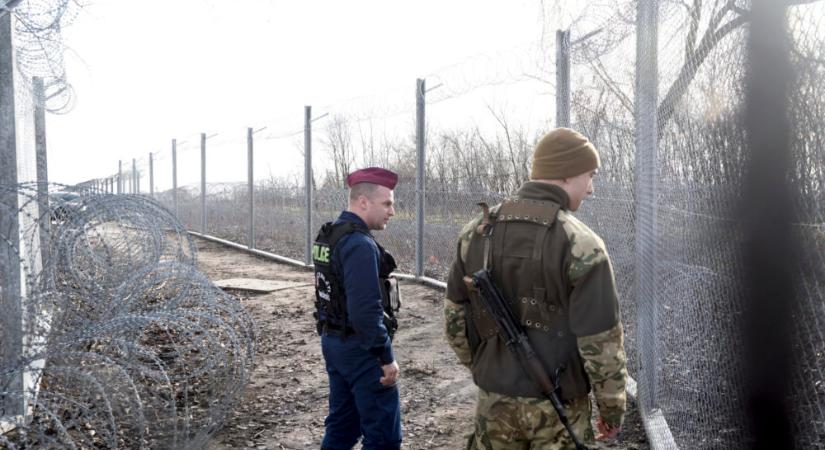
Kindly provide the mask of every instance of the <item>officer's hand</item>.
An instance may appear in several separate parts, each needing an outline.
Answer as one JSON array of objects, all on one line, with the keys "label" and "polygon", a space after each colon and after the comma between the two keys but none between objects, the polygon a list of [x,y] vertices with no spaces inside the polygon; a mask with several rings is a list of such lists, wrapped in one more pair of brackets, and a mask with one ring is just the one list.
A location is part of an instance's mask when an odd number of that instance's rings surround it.
[{"label": "officer's hand", "polygon": [[399,376],[399,367],[396,361],[382,366],[383,375],[379,381],[382,385],[386,386],[390,386],[394,385],[397,381]]},{"label": "officer's hand", "polygon": [[596,424],[599,432],[596,437],[596,440],[604,440],[611,439],[615,438],[618,434],[621,428],[620,426],[612,427],[600,416],[597,420]]}]

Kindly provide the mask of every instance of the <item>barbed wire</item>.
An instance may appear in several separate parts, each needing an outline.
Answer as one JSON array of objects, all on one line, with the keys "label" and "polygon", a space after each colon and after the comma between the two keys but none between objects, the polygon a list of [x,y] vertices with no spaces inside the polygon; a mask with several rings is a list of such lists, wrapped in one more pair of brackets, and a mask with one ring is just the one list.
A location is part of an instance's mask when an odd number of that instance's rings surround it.
[{"label": "barbed wire", "polygon": [[[5,10],[10,11],[14,18],[14,44],[17,69],[22,79],[21,84],[27,88],[35,102],[51,113],[62,114],[69,112],[74,107],[75,93],[67,78],[64,60],[65,46],[60,32],[76,18],[82,6],[77,0],[24,0],[20,2],[8,2]],[[32,81],[34,77],[40,78],[44,86],[41,92]]]},{"label": "barbed wire", "polygon": [[[11,261],[1,261],[5,267],[22,272],[23,286],[4,285],[6,302],[18,303],[20,314],[5,314],[0,342],[17,346],[22,350],[14,360],[4,360],[0,372],[0,407],[0,424],[12,429],[0,436],[0,446],[13,449],[34,448],[200,448],[216,432],[239,399],[254,359],[254,330],[250,319],[238,301],[215,286],[195,267],[196,247],[185,229],[169,211],[150,199],[134,195],[110,195],[89,190],[64,198],[68,186],[28,183],[0,188],[0,255],[11,255]],[[7,231],[19,229],[19,244]]]}]

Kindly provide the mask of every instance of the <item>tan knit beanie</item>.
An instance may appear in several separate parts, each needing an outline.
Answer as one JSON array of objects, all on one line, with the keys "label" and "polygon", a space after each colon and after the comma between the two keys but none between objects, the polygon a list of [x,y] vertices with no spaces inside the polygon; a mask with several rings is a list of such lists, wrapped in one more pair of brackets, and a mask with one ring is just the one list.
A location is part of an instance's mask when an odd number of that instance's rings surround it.
[{"label": "tan knit beanie", "polygon": [[585,136],[569,128],[557,128],[545,135],[538,143],[534,151],[531,176],[531,180],[544,179],[560,179],[572,177],[597,169],[600,165],[598,152]]}]

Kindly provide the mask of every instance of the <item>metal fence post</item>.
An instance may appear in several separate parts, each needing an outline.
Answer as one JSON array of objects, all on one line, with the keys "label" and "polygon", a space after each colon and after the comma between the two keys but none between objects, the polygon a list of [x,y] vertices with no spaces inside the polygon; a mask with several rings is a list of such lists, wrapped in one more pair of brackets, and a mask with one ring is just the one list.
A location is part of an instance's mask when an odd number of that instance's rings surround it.
[{"label": "metal fence post", "polygon": [[153,159],[153,153],[149,151],[149,189],[150,197],[154,198],[154,182]]},{"label": "metal fence post", "polygon": [[248,246],[251,250],[255,248],[254,233],[254,187],[253,142],[253,130],[250,126],[247,130],[248,169],[248,179],[249,201],[249,229]]},{"label": "metal fence post", "polygon": [[206,210],[206,134],[202,132],[200,136],[201,158],[201,233],[206,234],[207,213]]},{"label": "metal fence post", "polygon": [[172,139],[172,166],[173,196],[173,207],[174,213],[176,218],[180,219],[179,214],[178,202],[177,181],[177,143],[176,139]]},{"label": "metal fence post", "polygon": [[306,205],[305,228],[305,263],[308,265],[312,264],[312,258],[311,251],[313,238],[312,221],[312,210],[313,202],[312,181],[313,177],[312,170],[311,129],[311,106],[305,106],[304,110],[305,114],[304,146],[305,154],[305,199]]},{"label": "metal fence post", "polygon": [[[7,337],[0,342],[0,367],[14,367],[22,354],[23,342],[22,330],[21,279],[19,253],[19,228],[18,199],[16,193],[7,190],[0,201],[9,210],[0,217],[7,242],[0,241],[0,308],[3,312],[0,316],[0,321]],[[15,123],[14,72],[12,18],[13,14],[6,14],[0,18],[0,185],[12,185],[18,184]],[[8,415],[14,416],[23,414],[23,373],[0,375],[0,386],[13,395],[0,397],[0,417]]]},{"label": "metal fence post", "polygon": [[137,177],[136,160],[137,159],[133,158],[132,163],[132,181],[131,185],[132,189],[132,193],[135,194],[140,193],[138,192],[137,183]]},{"label": "metal fence post", "polygon": [[122,160],[119,160],[118,163],[117,187],[117,194],[122,194],[123,192],[123,185],[122,164]]},{"label": "metal fence post", "polygon": [[424,276],[424,252],[423,248],[424,232],[425,188],[425,174],[424,169],[426,160],[425,149],[425,93],[426,85],[424,79],[416,79],[416,141],[417,163],[416,190],[417,213],[416,216],[416,264],[415,269],[417,278]]},{"label": "metal fence post", "polygon": [[[35,146],[36,154],[36,170],[38,201],[38,214],[42,216],[48,209],[48,171],[46,142],[45,119],[45,109],[43,104],[45,100],[43,79],[39,77],[33,77],[32,80],[33,89]],[[39,234],[42,263],[45,265],[50,258],[49,248],[50,236],[50,220],[45,220],[41,223]]]},{"label": "metal fence post", "polygon": [[42,78],[33,76],[34,110],[35,143],[36,153],[36,166],[37,180],[40,186],[46,186],[48,183],[48,170],[46,146],[45,115],[45,111],[43,103],[45,99],[44,92],[44,86]]},{"label": "metal fence post", "polygon": [[571,96],[570,83],[570,31],[558,30],[556,34],[556,127],[570,127],[570,106]]},{"label": "metal fence post", "polygon": [[636,187],[635,265],[636,303],[640,368],[639,372],[639,396],[643,414],[658,406],[656,373],[658,363],[656,331],[657,323],[656,276],[657,206],[656,200],[657,184],[658,135],[657,131],[658,81],[657,32],[658,26],[658,0],[639,0],[637,8],[636,87],[635,103]]}]

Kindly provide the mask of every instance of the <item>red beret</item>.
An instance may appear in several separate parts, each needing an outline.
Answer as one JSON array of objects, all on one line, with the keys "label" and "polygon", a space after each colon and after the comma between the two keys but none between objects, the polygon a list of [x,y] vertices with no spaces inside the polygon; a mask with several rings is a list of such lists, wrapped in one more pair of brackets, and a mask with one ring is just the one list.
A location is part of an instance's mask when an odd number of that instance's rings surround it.
[{"label": "red beret", "polygon": [[396,186],[398,179],[398,175],[391,171],[377,167],[369,167],[352,172],[347,177],[346,181],[348,186],[351,187],[355,184],[365,182],[380,185],[392,190]]}]

